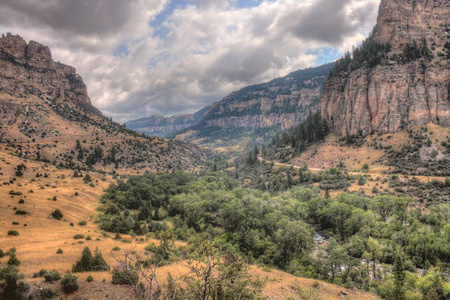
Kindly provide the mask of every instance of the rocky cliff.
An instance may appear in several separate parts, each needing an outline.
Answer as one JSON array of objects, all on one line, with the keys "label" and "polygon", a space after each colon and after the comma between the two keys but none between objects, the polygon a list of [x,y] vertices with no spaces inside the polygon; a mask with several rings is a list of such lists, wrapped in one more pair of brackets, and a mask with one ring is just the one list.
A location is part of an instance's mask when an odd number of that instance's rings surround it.
[{"label": "rocky cliff", "polygon": [[93,112],[100,113],[97,109],[92,106],[88,95],[86,86],[81,78],[76,72],[75,68],[53,61],[50,49],[48,47],[33,41],[27,43],[21,36],[8,34],[0,39],[0,92],[23,98],[29,95],[35,95],[39,97],[45,97],[48,101],[53,101],[57,99],[71,102],[81,107],[88,109]]},{"label": "rocky cliff", "polygon": [[206,114],[211,108],[211,106],[207,106],[196,112],[192,114],[183,114],[175,115],[170,117],[166,117],[158,115],[154,115],[149,117],[143,118],[137,120],[126,122],[124,125],[128,128],[145,134],[150,136],[154,136],[165,137],[170,134],[179,131],[188,127],[194,125],[200,121]]},{"label": "rocky cliff", "polygon": [[316,111],[319,106],[319,100],[323,85],[333,64],[328,64],[319,67],[296,71],[284,77],[278,78],[266,83],[246,87],[229,95],[219,102],[214,103],[212,107],[199,123],[183,130],[176,135],[177,139],[196,142],[196,143],[212,145],[219,148],[239,145],[245,147],[254,142],[266,142],[275,135],[302,122],[310,111]]},{"label": "rocky cliff", "polygon": [[19,157],[32,160],[39,160],[68,168],[106,170],[134,170],[137,174],[139,170],[150,171],[160,171],[178,168],[192,170],[200,168],[205,160],[212,157],[211,153],[191,144],[180,141],[145,137],[114,122],[91,105],[86,86],[74,68],[63,64],[54,62],[49,48],[33,41],[27,43],[21,37],[8,34],[0,39],[0,152],[11,147]]},{"label": "rocky cliff", "polygon": [[[382,133],[392,133],[419,124],[433,123],[450,127],[450,65],[449,60],[450,2],[446,0],[381,0],[377,24],[371,37],[374,42],[392,45],[391,49],[382,62],[373,67],[361,66],[355,69],[351,62],[347,70],[338,72],[329,78],[325,84],[321,100],[322,117],[326,119],[333,130],[343,135],[353,135],[375,131]],[[421,57],[408,58],[405,48],[416,43],[422,49],[429,47],[430,55]]]}]

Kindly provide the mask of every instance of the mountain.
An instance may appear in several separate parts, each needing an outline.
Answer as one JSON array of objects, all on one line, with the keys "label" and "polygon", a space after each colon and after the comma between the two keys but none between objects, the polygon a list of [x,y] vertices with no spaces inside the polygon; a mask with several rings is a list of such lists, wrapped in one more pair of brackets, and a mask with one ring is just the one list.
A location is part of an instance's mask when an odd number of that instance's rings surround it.
[{"label": "mountain", "polygon": [[124,125],[128,128],[147,135],[152,136],[166,137],[170,134],[179,131],[188,127],[194,125],[200,121],[208,112],[211,108],[211,106],[207,106],[192,114],[181,114],[167,117],[156,115],[127,122]]},{"label": "mountain", "polygon": [[322,117],[326,119],[332,130],[342,135],[354,135],[374,132],[383,133],[392,133],[418,125],[431,123],[450,127],[450,100],[449,96],[450,86],[450,26],[449,22],[450,10],[450,2],[445,0],[412,1],[408,0],[381,0],[377,24],[371,36],[359,47],[354,51],[353,56],[348,55],[339,61],[325,84],[321,100]]},{"label": "mountain", "polygon": [[208,145],[215,148],[240,150],[252,144],[267,141],[274,136],[284,130],[292,127],[303,121],[309,113],[318,110],[322,86],[328,75],[329,71],[333,68],[333,64],[327,64],[319,67],[296,71],[284,77],[278,78],[265,83],[249,86],[232,93],[220,101],[213,104],[212,108],[207,112],[200,122],[172,135],[177,139],[196,143],[202,145]]},{"label": "mountain", "polygon": [[123,168],[142,169],[154,171],[180,167],[187,169],[194,169],[210,156],[208,152],[188,143],[157,138],[149,138],[130,130],[106,117],[92,105],[82,78],[77,74],[75,68],[53,61],[50,48],[33,41],[27,43],[21,36],[8,34],[0,39],[0,146],[5,146],[5,151],[10,151],[23,158],[39,160],[70,168],[85,168],[85,166],[103,170]]}]

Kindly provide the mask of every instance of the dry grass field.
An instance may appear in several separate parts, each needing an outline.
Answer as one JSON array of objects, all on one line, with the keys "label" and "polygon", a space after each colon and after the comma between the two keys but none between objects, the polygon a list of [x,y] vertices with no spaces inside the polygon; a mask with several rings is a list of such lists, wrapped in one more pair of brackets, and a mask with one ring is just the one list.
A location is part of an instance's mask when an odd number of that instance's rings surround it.
[{"label": "dry grass field", "polygon": [[[302,166],[306,163],[310,169],[325,169],[333,166],[337,166],[340,162],[344,163],[347,169],[352,172],[360,172],[362,167],[366,162],[370,167],[370,173],[375,174],[379,174],[384,171],[388,171],[389,167],[385,165],[385,161],[386,153],[384,149],[375,149],[372,144],[376,141],[386,147],[391,147],[395,151],[400,151],[405,144],[410,140],[408,132],[402,131],[394,134],[374,135],[367,136],[360,147],[356,147],[351,145],[346,145],[340,141],[340,137],[335,134],[331,134],[326,138],[324,142],[312,146],[298,157],[293,159],[292,164],[298,166]],[[426,125],[427,132],[431,133],[433,144],[435,144],[439,151],[443,151],[444,147],[440,143],[444,141],[447,142],[450,137],[450,128],[437,125],[431,123]],[[417,126],[412,128],[412,132],[417,132],[425,126]]]}]

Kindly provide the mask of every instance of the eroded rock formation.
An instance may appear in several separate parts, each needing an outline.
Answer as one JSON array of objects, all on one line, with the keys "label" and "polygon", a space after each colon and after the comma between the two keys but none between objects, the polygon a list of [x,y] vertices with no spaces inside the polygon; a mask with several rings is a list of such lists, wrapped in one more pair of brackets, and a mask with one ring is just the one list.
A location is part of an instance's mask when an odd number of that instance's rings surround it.
[{"label": "eroded rock formation", "polygon": [[[392,47],[388,61],[373,68],[363,67],[350,72],[341,72],[329,78],[325,84],[321,100],[322,115],[328,122],[333,130],[343,135],[353,135],[375,131],[382,133],[392,133],[416,125],[425,124],[430,122],[441,125],[450,126],[450,65],[448,57],[443,56],[445,43],[449,41],[450,21],[450,2],[445,0],[423,0],[419,1],[405,0],[381,0],[378,19],[373,38],[377,41],[383,43],[390,43]],[[431,60],[423,58],[408,62],[400,62],[394,59],[396,55],[401,54],[407,43],[419,42],[424,38],[427,42],[434,56]]]},{"label": "eroded rock formation", "polygon": [[91,102],[87,92],[87,88],[82,79],[76,72],[75,68],[53,61],[50,49],[48,47],[33,41],[27,43],[21,36],[8,34],[7,36],[0,39],[0,92],[8,93],[16,97],[25,97],[30,94],[33,94],[47,99],[51,101],[57,98],[69,101],[82,106],[87,107],[99,113],[96,109],[91,106]]}]

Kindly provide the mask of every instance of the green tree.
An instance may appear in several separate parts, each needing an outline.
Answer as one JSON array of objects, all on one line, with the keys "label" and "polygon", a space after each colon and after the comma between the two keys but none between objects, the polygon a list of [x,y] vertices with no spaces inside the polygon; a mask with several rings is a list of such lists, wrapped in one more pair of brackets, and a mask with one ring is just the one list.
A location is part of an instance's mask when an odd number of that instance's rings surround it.
[{"label": "green tree", "polygon": [[66,273],[66,274],[61,280],[60,284],[64,293],[66,294],[70,294],[73,293],[78,290],[79,286],[78,287],[78,282],[77,277],[73,275],[70,273]]},{"label": "green tree", "polygon": [[282,254],[284,267],[286,266],[292,258],[299,257],[303,254],[309,252],[312,248],[314,244],[313,240],[314,230],[308,225],[301,221],[291,221],[283,220],[278,224],[278,228],[279,228],[275,234],[275,240]]},{"label": "green tree", "polygon": [[376,279],[376,264],[378,260],[382,255],[382,245],[375,239],[371,237],[369,237],[366,242],[366,249],[369,254],[370,254],[370,258],[372,261],[372,270],[373,278]]},{"label": "green tree", "polygon": [[101,251],[99,251],[97,247],[94,252],[94,257],[89,247],[85,247],[82,253],[82,256],[80,260],[76,262],[76,264],[72,267],[72,271],[74,272],[97,271],[104,271],[109,270],[109,266],[106,263],[102,256]]},{"label": "green tree", "polygon": [[398,254],[396,257],[393,269],[393,273],[395,281],[394,282],[394,288],[393,293],[392,300],[402,300],[406,299],[405,294],[404,283],[405,285],[405,265],[404,258],[402,254]]}]

